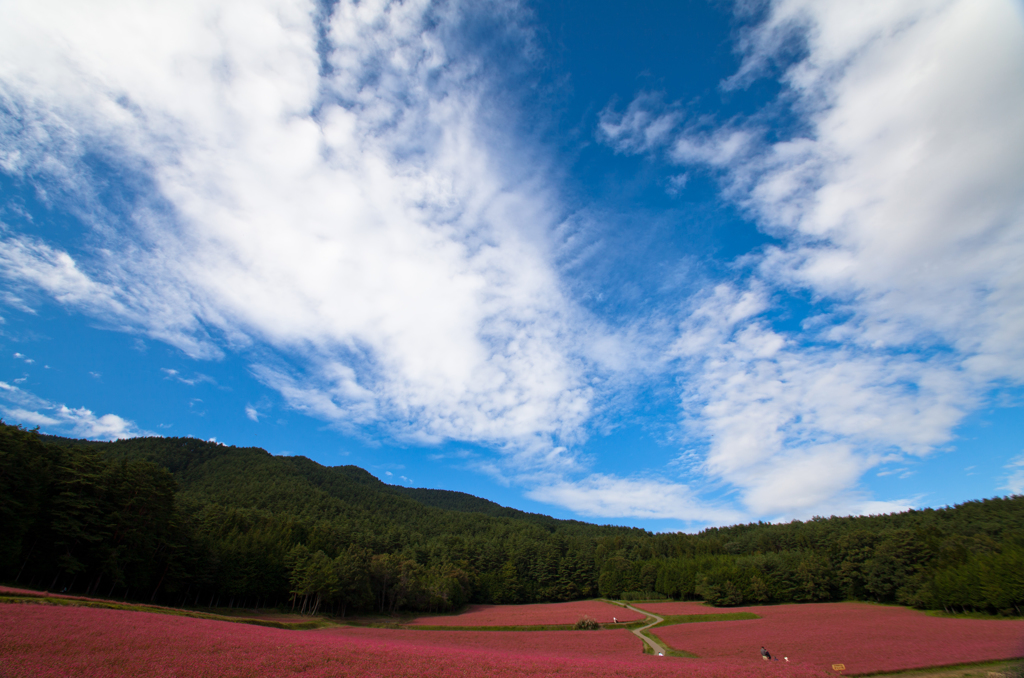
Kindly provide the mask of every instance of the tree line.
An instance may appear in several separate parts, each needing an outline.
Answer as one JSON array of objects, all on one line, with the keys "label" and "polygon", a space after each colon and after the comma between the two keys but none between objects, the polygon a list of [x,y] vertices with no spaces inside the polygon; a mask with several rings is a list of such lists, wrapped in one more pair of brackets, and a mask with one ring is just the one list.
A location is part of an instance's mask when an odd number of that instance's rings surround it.
[{"label": "tree line", "polygon": [[1024,496],[971,501],[954,507],[878,516],[818,518],[778,525],[762,523],[709,529],[696,534],[654,534],[640,529],[586,524],[517,511],[462,493],[390,486],[355,466],[324,467],[303,457],[275,457],[258,448],[236,448],[189,438],[144,438],[107,443],[56,438],[0,423],[0,580],[25,586],[183,606],[288,607],[304,613],[396,613],[407,610],[449,612],[470,603],[517,603],[563,601],[597,596],[701,599],[718,606],[833,600],[874,600],[927,608],[1020,615],[1024,602]]}]

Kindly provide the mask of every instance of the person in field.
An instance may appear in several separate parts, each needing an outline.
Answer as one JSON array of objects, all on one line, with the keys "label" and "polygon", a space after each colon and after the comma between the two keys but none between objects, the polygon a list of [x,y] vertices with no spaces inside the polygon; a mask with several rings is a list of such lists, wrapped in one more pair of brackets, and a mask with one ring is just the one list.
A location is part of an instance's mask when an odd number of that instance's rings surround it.
[{"label": "person in field", "polygon": [[761,648],[761,655],[763,660],[771,660],[772,658],[770,653],[763,645]]}]

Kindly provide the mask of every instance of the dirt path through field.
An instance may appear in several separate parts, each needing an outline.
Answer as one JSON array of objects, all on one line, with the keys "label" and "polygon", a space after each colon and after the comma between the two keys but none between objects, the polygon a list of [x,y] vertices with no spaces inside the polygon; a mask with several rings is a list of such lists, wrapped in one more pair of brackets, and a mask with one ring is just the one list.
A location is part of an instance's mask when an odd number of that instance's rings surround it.
[{"label": "dirt path through field", "polygon": [[628,604],[624,604],[626,608],[644,615],[649,619],[654,619],[643,626],[631,631],[636,635],[645,643],[650,646],[656,655],[660,654],[663,655],[667,654],[666,649],[646,634],[643,632],[645,631],[658,623],[663,621],[663,618],[652,613],[641,610]]}]

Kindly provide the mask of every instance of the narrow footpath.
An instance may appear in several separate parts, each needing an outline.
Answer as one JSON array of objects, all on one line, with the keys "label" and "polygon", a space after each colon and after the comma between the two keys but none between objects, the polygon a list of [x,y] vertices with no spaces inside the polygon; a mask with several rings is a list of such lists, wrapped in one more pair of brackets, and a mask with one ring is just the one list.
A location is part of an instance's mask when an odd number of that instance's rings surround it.
[{"label": "narrow footpath", "polygon": [[667,650],[652,638],[647,635],[644,632],[663,620],[663,618],[652,613],[639,609],[628,604],[624,604],[626,608],[644,615],[650,620],[647,624],[631,631],[653,650],[655,655],[661,654],[667,656]]}]

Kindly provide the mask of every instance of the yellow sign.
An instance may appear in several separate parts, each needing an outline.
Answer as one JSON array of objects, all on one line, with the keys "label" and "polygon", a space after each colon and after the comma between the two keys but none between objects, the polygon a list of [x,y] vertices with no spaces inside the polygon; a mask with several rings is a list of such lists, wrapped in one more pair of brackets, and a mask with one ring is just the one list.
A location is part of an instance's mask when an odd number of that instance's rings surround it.
[{"label": "yellow sign", "polygon": [[831,668],[835,671],[842,671],[846,668],[844,664],[833,664]]}]

